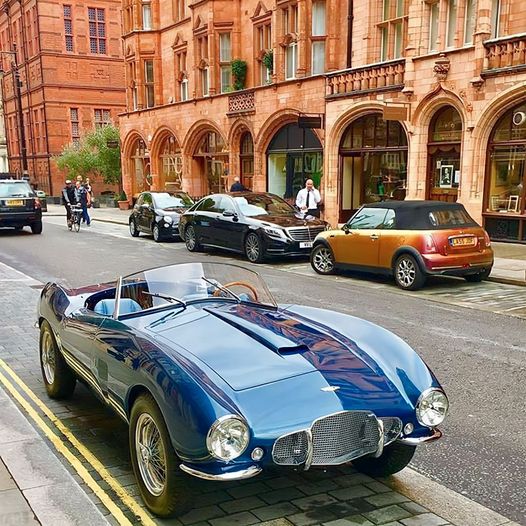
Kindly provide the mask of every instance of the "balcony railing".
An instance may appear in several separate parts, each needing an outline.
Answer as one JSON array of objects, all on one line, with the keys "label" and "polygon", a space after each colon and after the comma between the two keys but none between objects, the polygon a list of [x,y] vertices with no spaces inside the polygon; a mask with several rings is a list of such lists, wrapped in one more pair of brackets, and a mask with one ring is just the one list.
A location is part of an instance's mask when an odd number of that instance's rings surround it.
[{"label": "balcony railing", "polygon": [[512,36],[504,39],[487,41],[484,44],[486,50],[484,64],[483,73],[490,74],[498,70],[505,70],[526,68],[526,34]]},{"label": "balcony railing", "polygon": [[396,59],[398,60],[369,65],[329,74],[327,77],[326,92],[327,98],[352,95],[365,92],[389,90],[392,89],[400,89],[404,88],[405,59]]},{"label": "balcony railing", "polygon": [[247,90],[240,93],[229,95],[228,102],[228,114],[230,115],[254,111],[255,109],[255,96],[254,91],[249,91]]}]

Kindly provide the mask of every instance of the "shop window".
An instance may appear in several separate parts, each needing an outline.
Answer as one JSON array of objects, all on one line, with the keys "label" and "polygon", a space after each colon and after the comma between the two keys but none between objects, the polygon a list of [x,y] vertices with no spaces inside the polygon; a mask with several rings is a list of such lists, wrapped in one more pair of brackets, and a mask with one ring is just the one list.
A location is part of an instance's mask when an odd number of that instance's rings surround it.
[{"label": "shop window", "polygon": [[377,26],[380,36],[380,61],[386,61],[402,57],[404,46],[405,48],[405,36],[407,33],[407,0],[383,0],[382,20]]},{"label": "shop window", "polygon": [[161,153],[160,156],[161,158],[162,174],[165,189],[170,190],[180,190],[182,187],[182,157],[180,147],[176,139],[173,135],[169,135],[162,141],[160,149]]}]

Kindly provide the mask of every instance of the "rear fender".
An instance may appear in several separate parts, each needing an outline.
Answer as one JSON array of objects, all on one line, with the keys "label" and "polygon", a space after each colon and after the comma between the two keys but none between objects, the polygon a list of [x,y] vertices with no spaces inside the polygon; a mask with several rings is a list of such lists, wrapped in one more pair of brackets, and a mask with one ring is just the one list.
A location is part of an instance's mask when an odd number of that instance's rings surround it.
[{"label": "rear fender", "polygon": [[412,255],[415,259],[420,269],[423,273],[427,273],[426,266],[422,257],[420,253],[414,247],[410,246],[402,246],[397,249],[393,255],[391,262],[391,273],[393,273],[394,266],[397,260],[400,256],[404,254],[408,254]]}]

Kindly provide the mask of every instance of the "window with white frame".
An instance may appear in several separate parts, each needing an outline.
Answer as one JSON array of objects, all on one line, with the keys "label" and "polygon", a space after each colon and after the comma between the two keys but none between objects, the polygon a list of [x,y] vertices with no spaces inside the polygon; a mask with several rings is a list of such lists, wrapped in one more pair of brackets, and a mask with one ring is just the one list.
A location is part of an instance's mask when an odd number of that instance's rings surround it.
[{"label": "window with white frame", "polygon": [[405,37],[407,33],[407,17],[408,4],[407,0],[383,0],[382,9],[382,21],[377,25],[380,35],[380,60],[385,61],[402,58],[405,45]]},{"label": "window with white frame", "polygon": [[501,12],[501,4],[500,0],[492,0],[491,26],[491,37],[496,38],[500,36],[500,29],[499,24]]},{"label": "window with white frame", "polygon": [[326,4],[325,0],[315,0],[312,5],[312,27],[311,31],[312,43],[312,65],[311,70],[313,75],[325,73],[325,59],[326,37]]},{"label": "window with white frame", "polygon": [[437,1],[429,6],[429,51],[436,51],[438,48],[439,21],[439,2]]},{"label": "window with white frame", "polygon": [[473,44],[473,39],[474,34],[476,19],[476,0],[466,0],[465,11],[464,37],[464,44]]},{"label": "window with white frame", "polygon": [[446,41],[446,45],[448,48],[455,47],[457,34],[456,34],[458,14],[458,0],[449,0],[448,5],[447,30]]},{"label": "window with white frame", "polygon": [[285,30],[285,34],[287,41],[285,48],[285,79],[292,79],[296,78],[296,72],[298,65],[298,46],[297,42],[298,24],[298,5],[290,5],[283,9],[283,26]]},{"label": "window with white frame", "polygon": [[220,64],[221,86],[221,94],[230,91],[232,86],[231,63],[231,33],[219,33],[219,58]]},{"label": "window with white frame", "polygon": [[202,92],[202,96],[205,97],[209,96],[209,68],[210,67],[206,66],[201,70],[201,80]]},{"label": "window with white frame", "polygon": [[176,55],[176,74],[177,80],[179,84],[179,100],[184,101],[188,100],[188,87],[187,64],[187,50],[182,50],[184,51],[179,51]]},{"label": "window with white frame", "polygon": [[268,22],[255,27],[257,44],[259,67],[259,85],[265,85],[270,83],[273,71],[267,67],[263,58],[267,53],[271,52],[272,47],[271,38],[271,23]]},{"label": "window with white frame", "polygon": [[188,77],[187,79],[186,77],[181,80],[180,85],[180,97],[181,101],[185,101],[188,100],[188,82],[189,84]]},{"label": "window with white frame", "polygon": [[173,17],[176,22],[184,19],[186,15],[186,0],[173,0]]},{"label": "window with white frame", "polygon": [[151,5],[150,0],[143,0],[142,5],[142,30],[151,30],[153,26],[152,25],[152,9]]}]

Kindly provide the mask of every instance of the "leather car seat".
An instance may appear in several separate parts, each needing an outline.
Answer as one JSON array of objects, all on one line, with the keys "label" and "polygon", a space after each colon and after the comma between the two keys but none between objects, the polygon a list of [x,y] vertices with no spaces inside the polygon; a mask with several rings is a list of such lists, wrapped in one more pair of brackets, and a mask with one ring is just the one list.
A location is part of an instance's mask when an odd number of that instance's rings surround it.
[{"label": "leather car seat", "polygon": [[[95,305],[94,310],[98,314],[106,316],[113,316],[115,308],[115,299],[102,299]],[[139,304],[134,300],[130,298],[121,298],[119,305],[119,315],[129,314],[143,310]]]}]

